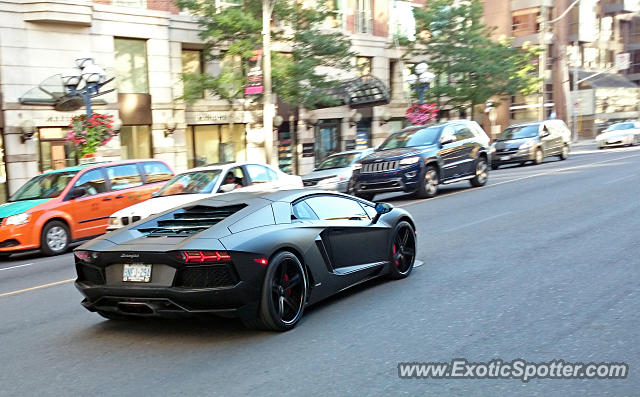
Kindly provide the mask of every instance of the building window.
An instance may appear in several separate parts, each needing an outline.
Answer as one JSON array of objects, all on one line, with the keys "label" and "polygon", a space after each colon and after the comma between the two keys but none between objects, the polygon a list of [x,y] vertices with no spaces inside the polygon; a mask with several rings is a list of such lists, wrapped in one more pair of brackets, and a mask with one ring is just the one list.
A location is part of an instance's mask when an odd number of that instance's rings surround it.
[{"label": "building window", "polygon": [[186,132],[187,154],[187,162],[189,167],[196,167],[216,163],[246,160],[245,124],[234,124],[231,131],[228,124],[224,125],[203,125],[189,126]]},{"label": "building window", "polygon": [[145,125],[146,126],[122,126],[120,133],[121,151],[121,159],[125,160],[129,159],[152,158],[151,148],[152,146],[151,137],[151,131],[150,127]]},{"label": "building window", "polygon": [[538,32],[539,28],[538,19],[540,12],[539,8],[531,8],[515,11],[512,14],[512,36],[516,37],[534,34]]},{"label": "building window", "polygon": [[640,19],[633,19],[631,22],[630,26],[629,39],[630,43],[640,43]]},{"label": "building window", "polygon": [[[199,74],[203,73],[202,51],[198,50],[187,50],[183,49],[181,54],[182,64],[182,74]],[[204,90],[198,95],[193,92],[193,99],[200,99],[204,98]]]},{"label": "building window", "polygon": [[345,19],[344,6],[344,0],[330,0],[327,4],[329,11],[325,25],[328,27],[333,28],[344,29],[345,24],[344,17]]},{"label": "building window", "polygon": [[356,33],[372,33],[372,0],[357,0],[358,10],[357,8],[356,23]]},{"label": "building window", "polygon": [[636,73],[640,73],[640,50],[635,50],[631,52],[631,58],[630,73],[634,74]]},{"label": "building window", "polygon": [[116,38],[114,42],[115,54],[116,85],[119,93],[149,93],[148,72],[147,67],[146,44],[145,40],[128,39]]},{"label": "building window", "polygon": [[75,147],[70,141],[66,141],[65,136],[65,129],[58,127],[47,127],[45,128],[39,128],[40,169],[41,172],[51,170],[61,169],[70,166],[77,165],[77,156]]},{"label": "building window", "polygon": [[371,74],[372,66],[372,58],[370,57],[365,57],[360,56],[356,57],[356,71],[357,75],[361,77],[362,76],[369,75]]}]

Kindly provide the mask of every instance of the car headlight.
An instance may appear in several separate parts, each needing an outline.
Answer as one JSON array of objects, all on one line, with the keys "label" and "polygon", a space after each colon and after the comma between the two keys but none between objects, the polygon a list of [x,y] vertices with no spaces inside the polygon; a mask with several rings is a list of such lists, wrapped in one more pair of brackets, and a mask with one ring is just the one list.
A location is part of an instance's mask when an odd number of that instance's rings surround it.
[{"label": "car headlight", "polygon": [[29,222],[30,218],[30,214],[28,213],[20,213],[22,214],[13,215],[6,218],[5,224],[8,225],[23,225]]},{"label": "car headlight", "polygon": [[490,146],[490,153],[494,153],[496,150],[495,146]]},{"label": "car headlight", "polygon": [[362,164],[360,163],[354,163],[354,165],[353,163],[351,167],[352,169],[353,170],[360,170],[362,168]]},{"label": "car headlight", "polygon": [[344,176],[334,176],[336,177],[332,177],[324,179],[318,182],[318,184],[327,184],[336,183],[342,181],[346,179]]},{"label": "car headlight", "polygon": [[120,221],[118,217],[110,217],[108,221],[108,225],[113,226],[118,226],[120,225]]},{"label": "car headlight", "polygon": [[415,156],[406,158],[400,160],[400,166],[409,165],[414,164],[420,161],[420,157],[418,156]]}]

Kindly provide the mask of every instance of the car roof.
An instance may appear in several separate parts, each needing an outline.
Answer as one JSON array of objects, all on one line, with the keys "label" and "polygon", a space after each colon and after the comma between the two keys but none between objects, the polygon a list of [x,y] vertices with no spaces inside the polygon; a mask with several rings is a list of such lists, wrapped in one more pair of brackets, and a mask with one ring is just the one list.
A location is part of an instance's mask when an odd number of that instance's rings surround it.
[{"label": "car roof", "polygon": [[257,199],[261,199],[274,202],[278,201],[283,202],[292,202],[304,197],[317,194],[325,194],[350,198],[352,197],[335,191],[331,191],[316,189],[294,189],[290,190],[276,190],[256,192],[234,191],[227,193],[202,199],[197,203],[204,205],[210,204],[227,205],[234,203],[248,203]]},{"label": "car roof", "polygon": [[133,159],[129,160],[109,161],[103,161],[95,162],[68,167],[60,169],[47,171],[42,174],[60,173],[69,172],[75,172],[90,168],[97,168],[101,166],[108,166],[128,164],[133,164],[141,162],[160,162],[166,165],[164,161],[157,159]]},{"label": "car roof", "polygon": [[188,169],[177,174],[180,175],[195,172],[201,171],[216,170],[223,170],[239,166],[248,165],[255,165],[266,166],[271,169],[276,170],[275,168],[266,164],[258,162],[242,161],[244,162],[232,162],[211,164],[203,166]]}]

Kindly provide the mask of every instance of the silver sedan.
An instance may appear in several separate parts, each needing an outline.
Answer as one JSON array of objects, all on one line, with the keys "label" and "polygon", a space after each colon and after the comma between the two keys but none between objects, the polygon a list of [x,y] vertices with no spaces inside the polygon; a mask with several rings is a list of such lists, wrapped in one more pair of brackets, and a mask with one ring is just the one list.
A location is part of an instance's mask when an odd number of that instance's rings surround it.
[{"label": "silver sedan", "polygon": [[364,149],[360,150],[355,150],[347,151],[331,155],[324,160],[310,173],[301,177],[305,187],[320,189],[333,190],[345,193],[349,193],[349,184],[353,171],[352,165],[361,158],[373,152],[373,149]]}]

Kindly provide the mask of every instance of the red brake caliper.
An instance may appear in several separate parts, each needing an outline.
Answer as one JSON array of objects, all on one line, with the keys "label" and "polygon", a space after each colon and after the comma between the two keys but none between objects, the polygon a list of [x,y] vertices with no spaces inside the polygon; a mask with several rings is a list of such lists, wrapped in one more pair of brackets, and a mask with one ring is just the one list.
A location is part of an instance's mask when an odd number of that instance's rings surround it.
[{"label": "red brake caliper", "polygon": [[[393,244],[392,251],[394,259],[395,259],[396,254],[397,250],[396,252],[396,246],[397,245]],[[396,264],[394,265],[399,266],[399,262],[396,258],[395,263]]]},{"label": "red brake caliper", "polygon": [[[287,282],[289,281],[289,278],[288,274],[285,273],[284,278],[286,283]],[[292,292],[290,288],[288,289],[287,290],[287,294],[290,295],[292,294]]]}]

